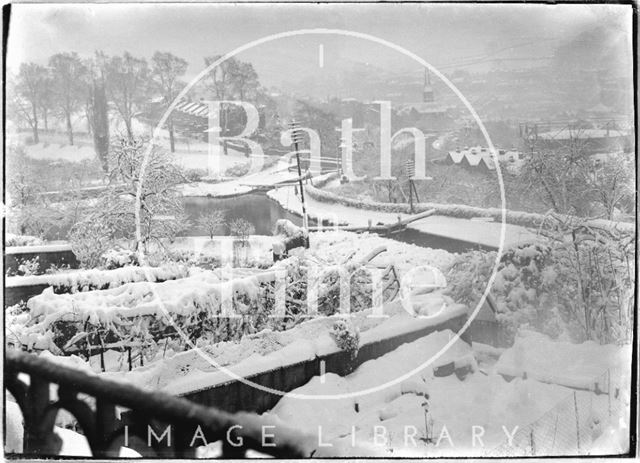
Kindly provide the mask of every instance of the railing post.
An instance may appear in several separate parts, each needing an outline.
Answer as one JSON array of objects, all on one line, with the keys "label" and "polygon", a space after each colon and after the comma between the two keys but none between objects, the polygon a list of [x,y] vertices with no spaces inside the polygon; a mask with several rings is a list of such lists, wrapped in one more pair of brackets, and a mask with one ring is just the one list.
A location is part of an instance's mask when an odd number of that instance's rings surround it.
[{"label": "railing post", "polygon": [[[54,420],[51,420],[47,413],[50,403],[49,382],[35,375],[30,375],[30,384],[27,391],[26,410],[23,410],[25,426],[24,427],[24,450],[26,454],[57,455],[61,447],[61,441],[59,437],[54,434],[53,429]],[[55,420],[55,413],[53,417]]]}]

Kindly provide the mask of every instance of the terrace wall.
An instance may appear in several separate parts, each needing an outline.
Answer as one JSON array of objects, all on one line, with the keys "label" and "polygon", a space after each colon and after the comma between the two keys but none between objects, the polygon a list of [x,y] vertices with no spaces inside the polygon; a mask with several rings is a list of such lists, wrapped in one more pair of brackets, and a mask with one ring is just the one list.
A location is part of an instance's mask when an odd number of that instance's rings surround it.
[{"label": "terrace wall", "polygon": [[[467,319],[465,314],[438,324],[363,344],[360,348],[355,359],[351,360],[348,352],[337,350],[322,357],[283,366],[279,368],[267,370],[247,377],[251,382],[279,391],[288,392],[307,383],[313,377],[319,375],[321,362],[325,361],[325,372],[344,376],[365,362],[378,358],[394,350],[403,344],[414,341],[431,333],[447,329],[457,332]],[[280,399],[281,395],[262,390],[237,380],[231,381],[209,388],[180,395],[187,399],[202,405],[213,406],[228,412],[248,411],[262,413],[273,408]]]}]

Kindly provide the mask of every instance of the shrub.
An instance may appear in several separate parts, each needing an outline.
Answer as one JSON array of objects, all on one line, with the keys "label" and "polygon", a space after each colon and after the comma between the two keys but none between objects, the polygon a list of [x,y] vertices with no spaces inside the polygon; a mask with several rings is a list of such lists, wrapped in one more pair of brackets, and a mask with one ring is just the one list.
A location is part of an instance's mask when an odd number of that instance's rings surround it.
[{"label": "shrub", "polygon": [[359,348],[359,340],[360,342],[359,330],[351,323],[344,319],[338,319],[333,325],[330,334],[339,348],[349,353],[352,360],[356,358]]},{"label": "shrub", "polygon": [[138,266],[140,265],[137,254],[133,251],[125,249],[110,249],[101,255],[101,259],[105,268],[109,270],[133,265]]},{"label": "shrub", "polygon": [[204,169],[185,169],[183,173],[183,174],[185,178],[188,182],[200,182],[203,177],[207,176],[207,171]]},{"label": "shrub", "polygon": [[36,258],[30,259],[26,259],[22,260],[22,261],[18,267],[17,272],[18,275],[27,276],[34,275],[38,274],[40,265],[38,256],[34,257]]},{"label": "shrub", "polygon": [[236,164],[228,168],[225,172],[225,176],[234,177],[241,177],[248,174],[249,170],[250,167],[248,163],[244,163],[242,164]]},{"label": "shrub", "polygon": [[255,229],[254,225],[250,222],[243,218],[238,218],[233,220],[229,223],[229,227],[231,234],[239,238],[244,245],[248,240],[250,235],[255,234]]}]

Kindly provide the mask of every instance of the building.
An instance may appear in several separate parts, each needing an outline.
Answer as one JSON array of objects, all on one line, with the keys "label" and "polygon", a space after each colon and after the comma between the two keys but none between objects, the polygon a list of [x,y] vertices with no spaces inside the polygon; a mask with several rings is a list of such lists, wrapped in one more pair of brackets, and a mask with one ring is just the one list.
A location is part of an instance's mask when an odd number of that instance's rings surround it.
[{"label": "building", "polygon": [[435,100],[435,95],[428,70],[425,70],[422,97],[422,102],[405,104],[399,106],[397,114],[403,126],[410,126],[418,128],[424,132],[439,131],[451,128],[453,124],[453,120],[449,115],[447,106]]},{"label": "building", "polygon": [[587,155],[605,152],[614,152],[618,151],[629,152],[633,151],[633,140],[631,135],[617,128],[615,124],[605,124],[600,128],[576,128],[569,125],[558,130],[545,132],[536,134],[539,147],[551,150],[563,148],[574,142],[580,142],[582,148]]},{"label": "building", "polygon": [[[477,146],[448,152],[445,158],[445,163],[451,165],[458,165],[466,168],[488,172],[496,171],[495,163],[495,159],[488,148]],[[518,174],[522,165],[524,162],[519,151],[512,150],[497,149],[496,156],[502,168],[514,174]]]}]

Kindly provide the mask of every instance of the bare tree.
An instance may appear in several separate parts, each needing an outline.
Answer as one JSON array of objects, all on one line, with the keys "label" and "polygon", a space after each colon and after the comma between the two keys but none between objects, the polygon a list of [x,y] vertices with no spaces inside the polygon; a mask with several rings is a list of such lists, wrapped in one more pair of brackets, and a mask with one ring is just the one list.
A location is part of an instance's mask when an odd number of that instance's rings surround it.
[{"label": "bare tree", "polygon": [[232,77],[237,94],[242,102],[248,97],[254,97],[259,85],[258,75],[251,63],[238,62],[234,70]]},{"label": "bare tree", "polygon": [[17,84],[15,89],[18,93],[30,106],[30,114],[24,114],[25,118],[32,128],[34,143],[39,143],[38,120],[38,110],[40,103],[41,96],[46,89],[46,85],[47,71],[45,67],[34,63],[23,63],[20,67]]},{"label": "bare tree", "polygon": [[105,68],[107,58],[102,52],[97,52],[95,58],[87,63],[88,71],[86,86],[87,88],[85,109],[86,107],[87,118],[93,137],[95,150],[98,157],[105,172],[108,172],[109,137],[110,135],[108,113],[108,105],[106,93]]},{"label": "bare tree", "polygon": [[108,95],[122,118],[126,128],[128,138],[133,138],[132,122],[134,117],[145,103],[148,92],[148,86],[149,70],[146,60],[139,58],[133,56],[126,51],[122,57],[116,56],[112,57],[106,64],[106,86]]},{"label": "bare tree", "polygon": [[[155,85],[161,94],[163,98],[165,105],[169,106],[180,90],[185,85],[178,79],[185,74],[187,67],[187,61],[168,52],[155,52],[152,58],[152,67],[151,74]],[[171,153],[175,152],[175,142],[173,120],[171,116],[167,119],[167,127],[169,132]]]},{"label": "bare tree", "polygon": [[197,224],[202,228],[206,230],[210,237],[212,240],[216,232],[225,225],[225,216],[226,212],[223,210],[214,210],[207,213],[201,214],[197,220]]},{"label": "bare tree", "polygon": [[73,135],[72,116],[79,108],[84,98],[84,81],[87,70],[77,53],[60,53],[52,56],[49,61],[49,65],[52,69],[53,82],[56,104],[65,118],[69,143],[73,146],[74,140]]},{"label": "bare tree", "polygon": [[603,209],[605,218],[609,220],[613,220],[616,209],[628,207],[630,213],[633,211],[634,179],[634,166],[630,155],[620,153],[618,154],[608,154],[600,165],[593,164],[591,169],[584,173],[585,180],[591,187],[595,194],[594,197],[595,202],[601,205]]},{"label": "bare tree", "polygon": [[577,133],[573,138],[562,146],[555,148],[542,146],[527,159],[522,169],[521,177],[523,184],[537,195],[543,203],[554,211],[559,213],[582,216],[589,215],[592,196],[592,190],[584,178],[585,166],[589,161],[585,152],[586,141]]},{"label": "bare tree", "polygon": [[255,228],[253,224],[247,220],[243,218],[236,218],[229,223],[229,227],[231,234],[239,238],[243,246],[245,246],[250,236],[255,233]]},{"label": "bare tree", "polygon": [[39,109],[43,122],[45,131],[49,131],[49,116],[55,108],[55,103],[54,94],[52,90],[54,85],[54,80],[50,70],[48,69],[42,85],[38,100]]}]

